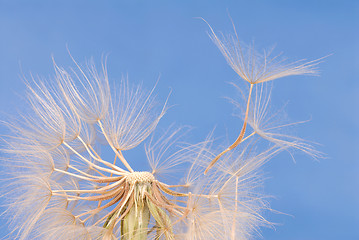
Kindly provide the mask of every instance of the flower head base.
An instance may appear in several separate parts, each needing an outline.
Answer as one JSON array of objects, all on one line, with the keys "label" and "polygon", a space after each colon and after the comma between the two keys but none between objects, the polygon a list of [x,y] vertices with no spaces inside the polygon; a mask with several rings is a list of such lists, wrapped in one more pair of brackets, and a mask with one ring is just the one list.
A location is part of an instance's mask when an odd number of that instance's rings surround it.
[{"label": "flower head base", "polygon": [[149,172],[144,171],[142,172],[133,172],[126,175],[126,182],[130,184],[131,185],[133,185],[137,183],[141,184],[148,183],[153,183],[155,180],[154,175]]}]

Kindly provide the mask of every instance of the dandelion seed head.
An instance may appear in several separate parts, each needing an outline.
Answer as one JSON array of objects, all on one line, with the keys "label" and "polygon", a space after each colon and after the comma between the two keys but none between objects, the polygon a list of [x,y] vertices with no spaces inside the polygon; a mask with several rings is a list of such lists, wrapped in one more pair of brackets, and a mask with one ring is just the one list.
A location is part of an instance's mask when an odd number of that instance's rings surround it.
[{"label": "dandelion seed head", "polygon": [[[258,235],[260,227],[272,224],[263,217],[264,212],[270,209],[266,201],[267,196],[261,191],[263,186],[261,168],[267,161],[279,152],[291,147],[309,153],[312,149],[298,138],[293,138],[273,133],[266,123],[268,99],[260,88],[261,84],[285,76],[314,73],[316,62],[286,64],[266,54],[262,56],[251,47],[246,51],[233,35],[221,40],[212,30],[212,38],[236,73],[250,84],[250,88],[243,128],[236,143],[223,152],[219,151],[220,145],[214,144],[213,133],[202,142],[195,144],[185,143],[182,138],[187,127],[178,128],[173,125],[163,132],[153,134],[167,109],[167,101],[162,105],[158,105],[154,87],[146,92],[141,85],[133,86],[126,77],[117,84],[110,85],[105,62],[98,71],[92,60],[81,66],[73,58],[74,68],[65,69],[54,63],[55,77],[50,82],[34,78],[28,86],[29,113],[24,115],[21,120],[7,124],[12,132],[5,141],[3,152],[9,155],[2,161],[10,170],[5,196],[9,204],[6,211],[14,239],[65,239],[69,240],[86,239],[109,240],[152,239],[215,240],[219,239],[246,240]],[[143,147],[150,167],[148,171],[135,171],[135,160],[127,156],[127,150]],[[273,142],[274,146],[257,151],[257,142],[252,139],[254,135]],[[100,154],[103,148],[112,150],[112,154]],[[247,122],[254,132],[246,135]],[[180,170],[185,170],[180,178]]]}]

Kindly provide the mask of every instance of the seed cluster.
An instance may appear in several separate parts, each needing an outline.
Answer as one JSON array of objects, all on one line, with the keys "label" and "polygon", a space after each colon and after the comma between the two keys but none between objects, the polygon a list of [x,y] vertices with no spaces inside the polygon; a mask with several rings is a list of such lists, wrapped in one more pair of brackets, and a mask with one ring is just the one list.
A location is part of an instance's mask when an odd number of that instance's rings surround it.
[{"label": "seed cluster", "polygon": [[131,186],[132,185],[136,183],[152,183],[155,179],[153,175],[149,172],[143,171],[144,172],[136,171],[135,172],[129,173],[127,174],[126,178],[127,184],[128,182]]}]

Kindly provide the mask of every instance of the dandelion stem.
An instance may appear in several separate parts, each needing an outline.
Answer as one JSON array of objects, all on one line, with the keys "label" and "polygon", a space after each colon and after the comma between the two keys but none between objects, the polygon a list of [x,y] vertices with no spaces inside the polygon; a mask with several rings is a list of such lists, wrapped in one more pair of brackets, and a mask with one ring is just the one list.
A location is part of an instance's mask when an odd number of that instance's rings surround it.
[{"label": "dandelion stem", "polygon": [[71,165],[68,165],[68,167],[78,172],[79,173],[83,174],[85,176],[93,178],[100,178],[102,177],[96,176],[94,176],[85,172],[82,171],[75,167]]},{"label": "dandelion stem", "polygon": [[[105,165],[112,168],[114,170],[116,170],[120,172],[127,172],[121,168],[120,168],[115,165],[103,160],[99,157],[94,156],[94,155],[90,149],[88,148],[88,144],[85,143],[79,135],[78,138],[82,143],[86,149],[87,151],[90,155],[92,157],[97,161],[104,164]],[[97,156],[99,155],[97,154],[96,154]]]},{"label": "dandelion stem", "polygon": [[90,210],[86,212],[76,216],[76,218],[90,214],[94,215],[95,214],[96,214],[102,210],[113,205],[119,201],[123,196],[124,192],[124,188],[121,188],[116,197],[109,202],[102,206],[95,209]]},{"label": "dandelion stem", "polygon": [[249,95],[248,97],[246,111],[244,121],[241,132],[235,142],[225,150],[215,157],[209,165],[205,171],[204,174],[206,174],[220,158],[223,155],[236,147],[241,143],[246,130],[247,123],[249,110],[251,96],[253,88],[253,83],[250,84]]},{"label": "dandelion stem", "polygon": [[62,143],[78,156],[87,163],[91,166],[103,171],[107,172],[112,173],[112,172],[117,175],[123,175],[123,173],[116,171],[105,168],[98,166],[87,159],[79,153],[68,144],[65,142]]},{"label": "dandelion stem", "polygon": [[159,182],[156,182],[159,184],[157,184],[162,191],[168,194],[173,196],[177,196],[181,197],[188,196],[188,194],[182,193],[177,192],[169,189]]},{"label": "dandelion stem", "polygon": [[119,152],[114,146],[107,135],[103,127],[101,120],[98,120],[98,125],[99,125],[101,130],[110,146],[115,153],[121,161],[126,167],[130,172],[134,172],[134,171],[125,159],[122,154],[120,150]]},{"label": "dandelion stem", "polygon": [[65,171],[55,168],[54,167],[54,171],[55,171],[68,175],[81,179],[95,182],[97,180],[99,179],[91,179],[91,178],[79,175]]},{"label": "dandelion stem", "polygon": [[[83,197],[71,195],[57,193],[53,193],[54,195],[61,196],[69,198],[69,200],[82,200],[93,201],[106,200],[113,197],[117,194],[116,190],[112,190],[110,191],[109,191],[104,194],[95,196],[87,197]],[[100,194],[99,192],[98,194]]]},{"label": "dandelion stem", "polygon": [[217,194],[214,195],[210,194],[206,195],[208,194],[190,194],[193,196],[206,198],[210,199],[211,198],[219,198],[219,195]]},{"label": "dandelion stem", "polygon": [[164,183],[161,182],[159,183],[168,188],[174,188],[181,187],[188,188],[189,186],[189,184],[179,185],[168,185]]},{"label": "dandelion stem", "polygon": [[[126,205],[128,205],[125,207],[127,207],[125,211],[122,214],[121,212],[121,217],[119,219],[121,220],[125,215],[126,217],[126,215],[131,208],[133,203],[133,198],[130,198],[130,199]],[[92,213],[91,215],[84,219],[86,220],[83,221],[86,221],[92,217],[92,216],[96,214],[97,213]],[[114,211],[112,215],[113,215],[117,212],[115,211]],[[117,222],[112,226],[113,228],[117,223]],[[113,219],[112,218],[111,214],[110,216],[111,216],[109,220]],[[118,217],[117,215],[116,217]]]},{"label": "dandelion stem", "polygon": [[[113,162],[113,165],[115,165],[117,157],[117,155],[115,155],[115,158]],[[103,201],[99,201],[98,204],[98,208],[101,206],[102,202]],[[110,177],[111,177],[114,175],[111,173]],[[107,187],[109,184],[108,182]]]},{"label": "dandelion stem", "polygon": [[232,229],[232,239],[235,240],[236,230],[236,218],[238,209],[238,205],[237,200],[238,202],[238,176],[236,177],[235,194],[235,208],[233,217],[234,219],[233,218]]},{"label": "dandelion stem", "polygon": [[254,132],[253,132],[244,138],[243,138],[241,142],[243,142],[256,134],[255,130]]},{"label": "dandelion stem", "polygon": [[[190,212],[190,210],[191,209],[187,208],[179,219],[174,222],[173,225],[174,225],[182,221],[186,224],[186,221],[185,223],[184,218],[186,218]],[[188,198],[186,202],[185,202],[186,204],[187,202],[187,207],[189,202],[190,203],[191,202],[192,194],[190,191],[188,194]]]},{"label": "dandelion stem", "polygon": [[[97,157],[100,158],[100,157],[97,153],[90,144],[89,146],[88,144],[88,146]],[[105,176],[105,175],[96,169],[93,168],[93,170],[100,174],[101,176]]]},{"label": "dandelion stem", "polygon": [[116,182],[110,185],[105,186],[101,188],[90,190],[52,190],[53,193],[64,192],[72,192],[81,194],[82,193],[99,193],[99,194],[104,192],[117,186],[123,183],[122,179],[121,181]]},{"label": "dandelion stem", "polygon": [[[220,199],[221,198],[217,198],[218,203],[220,210],[222,220],[223,224],[223,226],[227,226],[229,225],[227,219],[227,217],[225,215],[225,211],[223,207],[223,205]],[[225,228],[224,231],[227,232],[227,228]]]},{"label": "dandelion stem", "polygon": [[65,171],[58,169],[54,168],[54,171],[60,172],[71,176],[79,178],[85,180],[100,183],[114,182],[119,180],[123,177],[104,177],[95,179],[91,179],[91,178],[79,175]]},{"label": "dandelion stem", "polygon": [[[93,170],[103,177],[106,177],[106,175],[105,175],[96,169],[90,166],[90,169]],[[112,173],[111,172],[111,174],[112,174]]]}]

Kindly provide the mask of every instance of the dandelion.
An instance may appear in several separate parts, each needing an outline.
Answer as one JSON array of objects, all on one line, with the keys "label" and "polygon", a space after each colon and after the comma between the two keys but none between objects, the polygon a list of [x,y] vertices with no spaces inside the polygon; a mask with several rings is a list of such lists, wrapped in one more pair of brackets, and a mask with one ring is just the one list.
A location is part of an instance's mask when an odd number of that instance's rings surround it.
[{"label": "dandelion", "polygon": [[[141,86],[132,87],[126,79],[122,80],[119,86],[111,90],[104,63],[99,73],[92,61],[88,61],[84,67],[75,62],[76,68],[69,71],[54,63],[55,77],[50,82],[42,79],[32,78],[28,83],[28,97],[31,111],[19,120],[14,119],[7,124],[13,134],[6,138],[4,151],[9,156],[3,161],[10,176],[6,188],[7,207],[6,213],[10,220],[9,225],[12,230],[11,236],[15,239],[132,239],[246,239],[257,231],[259,226],[269,224],[260,214],[268,207],[260,193],[254,192],[260,184],[257,169],[272,155],[265,152],[263,157],[250,154],[232,154],[223,159],[217,167],[213,168],[210,175],[202,175],[216,151],[210,139],[198,144],[182,144],[180,140],[185,130],[172,126],[158,137],[152,133],[167,109],[166,102],[163,107],[157,108],[153,89],[146,93]],[[151,135],[145,147],[146,155],[151,168],[147,171],[137,171],[133,166],[134,160],[124,157],[127,150],[137,147]],[[182,180],[176,178],[172,175],[170,185],[161,179],[172,170],[177,171],[180,163],[187,168]],[[113,155],[109,160],[107,155],[100,152],[105,146],[109,146]]]},{"label": "dandelion", "polygon": [[[32,76],[27,83],[27,97],[29,101],[29,112],[7,122],[11,134],[4,137],[4,146],[2,150],[6,155],[2,162],[5,168],[8,184],[4,185],[7,208],[4,214],[9,217],[10,238],[15,239],[118,240],[172,239],[195,240],[214,240],[219,239],[246,240],[260,234],[260,228],[272,224],[262,216],[270,208],[263,193],[263,182],[261,168],[267,161],[283,150],[298,149],[315,156],[319,155],[310,145],[298,138],[282,135],[275,132],[282,127],[269,124],[272,118],[268,113],[269,95],[265,90],[263,83],[281,77],[314,72],[315,63],[282,65],[266,56],[260,62],[257,54],[252,48],[245,56],[238,41],[230,45],[225,41],[220,41],[211,28],[213,39],[235,71],[250,84],[244,116],[244,123],[238,139],[224,151],[221,145],[215,144],[212,132],[203,142],[195,144],[185,143],[182,138],[188,128],[177,128],[172,125],[165,131],[158,133],[157,126],[167,110],[167,99],[163,106],[157,104],[154,88],[146,92],[141,85],[133,86],[126,78],[115,86],[110,85],[105,61],[98,71],[92,59],[82,66],[73,59],[76,68],[65,69],[54,63],[55,76],[51,81]],[[137,160],[128,157],[125,151],[143,148],[150,167],[146,172],[135,168]],[[274,143],[266,148],[259,149],[258,141],[253,135]],[[252,128],[253,132],[245,137],[247,124]]]},{"label": "dandelion", "polygon": [[[207,23],[210,29],[209,35],[212,40],[219,49],[232,69],[244,80],[249,83],[249,91],[247,99],[243,124],[238,137],[231,145],[214,158],[206,170],[205,173],[226,153],[234,149],[243,141],[247,127],[248,121],[248,116],[251,110],[251,100],[254,86],[260,84],[266,83],[273,80],[284,77],[298,75],[312,75],[317,73],[316,67],[320,59],[312,61],[306,62],[304,60],[288,63],[286,59],[280,57],[280,55],[272,56],[272,50],[261,53],[255,49],[254,44],[250,45],[246,45],[240,42],[238,35],[234,26],[234,34],[223,35],[225,34],[218,35],[214,32],[213,28]],[[306,147],[296,146],[302,149]]]}]

